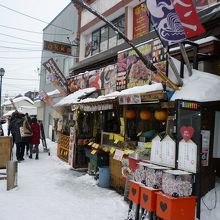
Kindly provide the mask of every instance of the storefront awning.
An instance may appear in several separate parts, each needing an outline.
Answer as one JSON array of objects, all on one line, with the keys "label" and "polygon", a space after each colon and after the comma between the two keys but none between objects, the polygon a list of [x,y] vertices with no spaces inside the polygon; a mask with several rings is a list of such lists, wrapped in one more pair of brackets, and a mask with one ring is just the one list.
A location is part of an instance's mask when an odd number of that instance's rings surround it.
[{"label": "storefront awning", "polygon": [[97,90],[96,88],[92,87],[93,88],[89,88],[81,89],[63,98],[57,103],[54,105],[55,107],[71,105],[71,104],[75,104],[79,103],[80,99],[82,99],[89,95]]}]

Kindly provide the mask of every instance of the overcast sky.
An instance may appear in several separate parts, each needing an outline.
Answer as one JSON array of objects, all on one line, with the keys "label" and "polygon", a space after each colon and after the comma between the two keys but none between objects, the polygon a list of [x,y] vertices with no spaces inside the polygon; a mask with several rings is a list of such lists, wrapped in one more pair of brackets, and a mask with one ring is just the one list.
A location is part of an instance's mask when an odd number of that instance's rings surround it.
[{"label": "overcast sky", "polygon": [[[8,94],[10,97],[30,90],[34,90],[38,91],[39,87],[39,78],[37,70],[40,66],[40,61],[42,45],[42,31],[47,25],[47,24],[22,15],[15,12],[16,11],[44,21],[50,23],[70,2],[70,0],[0,0],[0,68],[5,68],[5,75],[3,78],[2,95]],[[21,31],[15,29],[21,29],[31,31],[29,32]],[[30,33],[32,32],[40,32],[38,33]]]}]

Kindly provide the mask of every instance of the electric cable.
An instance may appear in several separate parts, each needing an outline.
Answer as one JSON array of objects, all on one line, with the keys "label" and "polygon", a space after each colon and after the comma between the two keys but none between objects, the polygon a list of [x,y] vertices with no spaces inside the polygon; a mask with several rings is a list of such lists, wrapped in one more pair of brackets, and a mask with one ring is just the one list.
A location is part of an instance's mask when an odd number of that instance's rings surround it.
[{"label": "electric cable", "polygon": [[39,79],[26,79],[28,78],[23,79],[15,78],[5,77],[3,78],[7,80],[8,79],[12,80],[11,79],[15,80],[28,81],[39,81]]},{"label": "electric cable", "polygon": [[0,35],[1,35],[13,38],[26,41],[36,43],[40,43],[43,44],[40,42],[34,41],[22,38],[16,37],[15,37],[11,35],[0,33]]},{"label": "electric cable", "polygon": [[11,29],[25,32],[36,34],[52,35],[55,36],[53,35],[67,36],[70,34],[57,34],[40,32],[32,31],[18,28],[2,25],[0,24],[0,27]]},{"label": "electric cable", "polygon": [[[11,41],[0,40],[1,42],[13,44],[26,45],[33,46],[37,46],[40,47],[38,46],[43,44],[41,42],[37,43],[30,44],[26,43],[15,42]],[[38,44],[40,45],[37,45]]]},{"label": "electric cable", "polygon": [[8,7],[4,5],[0,4],[0,7],[2,7],[9,10],[22,15],[30,18],[41,22],[46,24],[50,24],[50,25],[61,29],[66,30],[71,32],[73,30],[71,30],[67,28],[56,25],[50,23],[37,18],[31,16],[18,11],[14,9]]}]

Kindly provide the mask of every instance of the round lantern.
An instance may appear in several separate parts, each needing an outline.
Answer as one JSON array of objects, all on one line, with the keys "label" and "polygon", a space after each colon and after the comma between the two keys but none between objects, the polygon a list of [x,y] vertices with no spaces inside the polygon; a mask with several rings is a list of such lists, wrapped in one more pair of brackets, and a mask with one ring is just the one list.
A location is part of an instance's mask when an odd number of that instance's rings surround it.
[{"label": "round lantern", "polygon": [[142,110],[140,113],[140,119],[146,121],[153,119],[152,118],[152,113],[151,112],[146,110]]},{"label": "round lantern", "polygon": [[127,110],[125,114],[126,118],[129,119],[135,119],[136,115],[136,112],[133,110]]},{"label": "round lantern", "polygon": [[165,121],[167,118],[167,113],[168,112],[164,111],[160,110],[162,111],[155,111],[154,116],[156,120],[161,121]]}]

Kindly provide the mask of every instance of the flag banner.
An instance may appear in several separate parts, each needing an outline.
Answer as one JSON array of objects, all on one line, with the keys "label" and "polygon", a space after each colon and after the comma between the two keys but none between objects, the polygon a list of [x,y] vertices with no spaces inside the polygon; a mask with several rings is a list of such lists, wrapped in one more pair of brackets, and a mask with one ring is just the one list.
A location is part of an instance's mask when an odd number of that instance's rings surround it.
[{"label": "flag banner", "polygon": [[152,21],[156,26],[158,30],[158,33],[165,46],[171,45],[176,43],[180,43],[186,39],[186,35],[185,34],[184,29],[172,3],[170,0],[146,0],[147,7],[151,17]]},{"label": "flag banner", "polygon": [[198,17],[194,6],[192,0],[146,0],[147,7],[151,17],[152,21],[157,28],[159,35],[165,46],[171,45],[177,43],[179,43],[183,41],[187,38],[198,36],[205,32],[205,30],[201,24]]},{"label": "flag banner", "polygon": [[60,92],[62,96],[66,96],[70,93],[69,90],[67,83],[67,80],[59,68],[56,63],[53,59],[54,58],[50,58],[49,60],[44,63],[43,64],[43,65],[46,69],[51,75],[49,77],[50,80],[53,84]]},{"label": "flag banner", "polygon": [[205,31],[204,27],[201,24],[195,8],[192,0],[171,0],[175,9],[175,10],[179,17],[185,32],[187,38],[190,38],[198,36],[204,33]]},{"label": "flag banner", "polygon": [[38,97],[40,100],[45,102],[48,106],[52,106],[52,101],[50,97],[48,95],[44,90],[41,90],[40,92],[39,90]]}]

